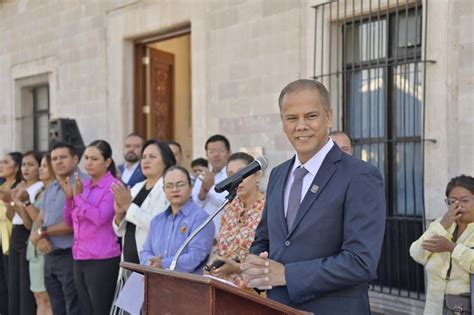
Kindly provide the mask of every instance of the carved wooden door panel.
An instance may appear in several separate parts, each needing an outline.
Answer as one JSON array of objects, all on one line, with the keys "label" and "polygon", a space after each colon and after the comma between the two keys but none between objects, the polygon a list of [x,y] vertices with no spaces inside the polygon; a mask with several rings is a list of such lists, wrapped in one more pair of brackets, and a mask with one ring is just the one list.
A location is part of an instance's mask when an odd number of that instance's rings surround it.
[{"label": "carved wooden door panel", "polygon": [[149,95],[150,99],[149,124],[150,137],[154,137],[161,141],[173,139],[173,122],[174,118],[173,111],[173,95],[174,89],[173,85],[174,75],[174,55],[157,49],[148,48],[149,52]]}]

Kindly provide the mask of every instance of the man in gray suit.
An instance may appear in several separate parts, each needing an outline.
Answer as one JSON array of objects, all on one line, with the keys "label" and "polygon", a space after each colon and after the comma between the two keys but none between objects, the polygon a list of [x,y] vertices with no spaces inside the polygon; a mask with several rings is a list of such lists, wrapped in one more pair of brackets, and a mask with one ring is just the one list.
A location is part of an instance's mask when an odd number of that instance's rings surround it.
[{"label": "man in gray suit", "polygon": [[331,126],[332,118],[328,91],[321,83],[311,80],[297,80],[286,86],[280,94],[279,103],[284,132],[297,153],[294,157],[273,169],[270,176],[263,215],[248,257],[240,267],[250,287],[269,290],[268,297],[293,307],[318,314],[369,314],[368,282],[375,278],[384,232],[386,209],[383,182],[380,172],[374,166],[343,153],[328,136],[328,130]]}]

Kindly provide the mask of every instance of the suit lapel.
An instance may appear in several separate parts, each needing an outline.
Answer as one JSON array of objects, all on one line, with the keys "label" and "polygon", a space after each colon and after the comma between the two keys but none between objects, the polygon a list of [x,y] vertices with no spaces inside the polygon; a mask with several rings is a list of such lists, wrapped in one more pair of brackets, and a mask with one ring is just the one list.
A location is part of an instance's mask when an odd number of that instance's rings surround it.
[{"label": "suit lapel", "polygon": [[336,170],[335,162],[339,161],[342,155],[342,151],[336,146],[338,145],[333,145],[333,148],[329,151],[317,173],[302,202],[299,209],[294,222],[289,233],[288,238],[293,233],[305,215],[310,209],[312,205],[316,200],[324,189],[324,188],[331,178]]},{"label": "suit lapel", "polygon": [[282,229],[284,230],[284,234],[287,235],[288,231],[286,220],[285,211],[285,205],[284,201],[285,195],[285,188],[290,175],[291,170],[295,160],[296,156],[295,155],[292,159],[288,160],[282,168],[282,174],[277,174],[279,182],[277,187],[279,186],[278,192],[280,193],[280,207],[278,210],[278,215]]}]

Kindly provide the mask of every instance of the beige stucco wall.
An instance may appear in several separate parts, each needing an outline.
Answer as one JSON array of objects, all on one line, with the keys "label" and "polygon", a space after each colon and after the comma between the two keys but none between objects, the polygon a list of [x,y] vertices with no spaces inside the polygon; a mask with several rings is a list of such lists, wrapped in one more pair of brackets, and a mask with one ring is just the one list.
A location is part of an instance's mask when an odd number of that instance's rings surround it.
[{"label": "beige stucco wall", "polygon": [[[15,119],[19,111],[18,82],[32,76],[47,75],[50,82],[51,118],[65,117],[76,118],[86,144],[99,137],[109,140],[113,145],[119,161],[122,138],[132,130],[133,109],[133,42],[135,38],[164,31],[169,28],[186,23],[191,23],[191,94],[192,158],[204,155],[203,144],[208,136],[215,133],[222,133],[228,136],[235,151],[240,147],[262,146],[272,166],[289,157],[291,151],[281,129],[276,99],[281,88],[292,79],[312,76],[314,37],[314,12],[311,6],[322,2],[321,0],[227,1],[138,1],[126,0],[102,1],[64,1],[2,0],[0,4],[0,130],[1,137],[0,151],[5,152],[20,147],[19,125]],[[426,138],[436,142],[427,141],[425,147],[425,199],[427,220],[437,217],[445,210],[441,200],[447,180],[460,173],[474,174],[472,124],[474,120],[473,57],[474,53],[473,2],[469,0],[438,0],[428,2],[427,54],[424,59],[434,62],[426,64]]]},{"label": "beige stucco wall", "polygon": [[[21,147],[16,118],[18,111],[18,82],[31,76],[46,75],[50,80],[51,118],[67,117],[76,119],[86,144],[99,137],[109,140],[114,147],[116,160],[121,160],[121,145],[123,137],[132,130],[133,114],[133,40],[148,34],[154,34],[189,22],[191,26],[191,113],[187,113],[192,120],[192,157],[204,156],[203,144],[208,136],[220,132],[228,136],[235,151],[240,147],[262,146],[272,167],[290,156],[291,150],[282,133],[277,104],[278,93],[288,81],[312,76],[314,37],[314,12],[311,6],[327,0],[262,0],[258,1],[184,0],[165,1],[125,0],[60,0],[0,0],[0,154]],[[425,137],[436,142],[427,141],[425,145],[425,194],[426,218],[430,220],[440,216],[445,209],[442,202],[445,185],[450,178],[461,173],[474,175],[474,136],[474,89],[473,85],[474,35],[474,2],[470,0],[423,0],[423,5],[428,11],[426,60],[434,61],[426,64]],[[407,310],[418,311],[420,306],[405,302]]]}]

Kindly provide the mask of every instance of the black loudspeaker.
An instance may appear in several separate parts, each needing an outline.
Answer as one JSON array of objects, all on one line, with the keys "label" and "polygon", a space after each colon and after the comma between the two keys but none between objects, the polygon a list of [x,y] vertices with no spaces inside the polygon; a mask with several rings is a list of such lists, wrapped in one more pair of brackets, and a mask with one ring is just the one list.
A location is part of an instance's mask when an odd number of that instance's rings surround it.
[{"label": "black loudspeaker", "polygon": [[61,118],[57,119],[50,120],[49,136],[50,142],[50,148],[57,142],[63,141],[73,145],[76,153],[80,158],[85,148],[84,143],[75,119],[70,119]]}]

